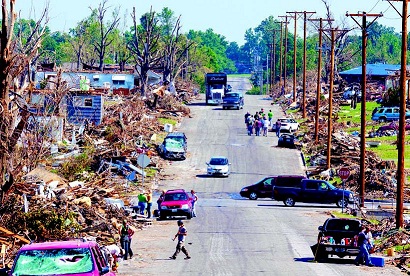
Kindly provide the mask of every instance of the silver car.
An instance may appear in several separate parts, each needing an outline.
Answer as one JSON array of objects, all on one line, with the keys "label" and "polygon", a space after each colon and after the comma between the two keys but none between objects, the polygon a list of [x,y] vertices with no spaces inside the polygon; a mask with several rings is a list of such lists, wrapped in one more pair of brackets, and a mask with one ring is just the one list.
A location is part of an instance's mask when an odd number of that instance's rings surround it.
[{"label": "silver car", "polygon": [[213,156],[215,157],[211,157],[210,161],[206,163],[207,167],[207,174],[213,176],[223,176],[228,177],[230,173],[230,167],[231,163],[229,163],[228,158],[227,158],[223,156]]}]

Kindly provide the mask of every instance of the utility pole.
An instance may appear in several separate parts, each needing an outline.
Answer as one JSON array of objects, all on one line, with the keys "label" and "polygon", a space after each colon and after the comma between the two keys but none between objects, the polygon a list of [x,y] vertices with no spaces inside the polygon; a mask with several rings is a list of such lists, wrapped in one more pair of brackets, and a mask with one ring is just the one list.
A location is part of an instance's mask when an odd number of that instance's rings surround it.
[{"label": "utility pole", "polygon": [[280,31],[279,29],[275,29],[273,30],[272,31],[272,37],[271,56],[270,58],[271,62],[271,88],[274,85],[276,77],[276,43],[275,39],[276,37],[276,33]]},{"label": "utility pole", "polygon": [[293,102],[296,102],[297,94],[296,88],[297,86],[297,69],[296,65],[297,55],[297,12],[286,12],[294,15],[292,17],[294,20],[294,48],[293,67]]},{"label": "utility pole", "polygon": [[279,67],[280,74],[279,79],[279,83],[282,84],[282,62],[283,64],[282,56],[283,58],[282,54],[283,38],[283,23],[285,22],[281,21],[280,24],[281,25],[280,32],[280,41],[279,39],[280,47],[280,69]]},{"label": "utility pole", "polygon": [[283,61],[284,69],[284,79],[283,86],[285,91],[286,91],[286,87],[287,69],[287,46],[288,30],[288,26],[289,22],[288,20],[289,16],[287,15],[285,16],[278,16],[284,18],[285,18],[284,25],[285,23],[285,34],[284,51],[284,63]]},{"label": "utility pole", "polygon": [[304,34],[303,53],[303,97],[302,102],[303,114],[303,118],[306,118],[306,88],[307,90],[306,84],[307,80],[306,79],[306,58],[307,60],[306,53],[306,46],[307,26],[307,16],[315,13],[317,12],[308,12],[304,11],[303,13],[304,27]]},{"label": "utility pole", "polygon": [[331,35],[330,38],[327,34],[326,36],[331,40],[331,50],[330,67],[331,67],[329,80],[330,84],[329,92],[328,115],[328,127],[327,148],[327,152],[326,169],[330,169],[331,153],[331,141],[333,129],[333,100],[334,78],[335,49],[336,33],[337,32],[344,32],[347,30],[340,30],[333,28],[329,29],[331,30],[323,30],[326,31],[330,31]]},{"label": "utility pole", "polygon": [[[407,71],[407,62],[406,64],[407,57],[408,33],[407,29],[408,13],[408,0],[388,0],[389,3],[396,11],[402,18],[402,44],[401,59],[400,82],[400,112],[399,121],[398,144],[397,146],[398,150],[398,166],[396,176],[397,174],[397,191],[396,214],[396,229],[403,227],[403,210],[404,196],[405,174],[405,165],[404,161],[405,153],[405,128],[406,124],[405,120],[406,106],[406,93]],[[399,12],[391,2],[403,2],[402,13]]]},{"label": "utility pole", "polygon": [[[360,151],[360,166],[359,187],[360,203],[361,207],[364,207],[365,182],[366,160],[366,101],[367,85],[366,81],[367,77],[367,72],[366,68],[367,60],[367,29],[383,14],[368,14],[366,12],[353,14],[346,13],[346,16],[350,16],[361,29],[362,31],[362,74],[361,85],[362,89],[361,106],[361,127],[360,142],[361,146]],[[369,25],[367,22],[367,17],[374,17],[373,21]],[[362,25],[357,21],[355,17],[362,17]]]},{"label": "utility pole", "polygon": [[316,144],[318,142],[318,138],[319,134],[318,135],[319,123],[319,111],[320,107],[321,83],[322,61],[322,52],[323,36],[322,32],[323,28],[323,21],[325,21],[330,22],[335,20],[333,19],[326,19],[321,18],[317,19],[309,19],[309,21],[316,22],[314,21],[319,21],[319,27],[317,27],[319,33],[318,52],[318,61],[317,76],[318,74],[317,81],[317,87],[316,100],[315,121],[315,133],[314,135]]}]

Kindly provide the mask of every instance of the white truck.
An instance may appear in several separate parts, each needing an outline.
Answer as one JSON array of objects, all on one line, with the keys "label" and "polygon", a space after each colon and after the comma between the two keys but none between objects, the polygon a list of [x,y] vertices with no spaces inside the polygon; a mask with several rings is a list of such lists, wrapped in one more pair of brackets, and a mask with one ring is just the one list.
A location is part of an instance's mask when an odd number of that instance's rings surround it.
[{"label": "white truck", "polygon": [[214,104],[218,105],[222,103],[223,101],[223,97],[226,91],[227,87],[227,75],[224,73],[207,73],[205,76],[205,86],[206,100],[206,104]]}]

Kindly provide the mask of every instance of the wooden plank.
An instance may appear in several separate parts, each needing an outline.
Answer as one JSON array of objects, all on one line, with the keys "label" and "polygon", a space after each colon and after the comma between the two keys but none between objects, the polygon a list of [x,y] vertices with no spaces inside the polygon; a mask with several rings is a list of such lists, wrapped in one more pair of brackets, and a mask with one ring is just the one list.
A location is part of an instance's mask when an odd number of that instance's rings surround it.
[{"label": "wooden plank", "polygon": [[0,226],[0,231],[5,233],[10,236],[14,237],[28,244],[31,242],[27,239],[10,231],[5,228]]}]

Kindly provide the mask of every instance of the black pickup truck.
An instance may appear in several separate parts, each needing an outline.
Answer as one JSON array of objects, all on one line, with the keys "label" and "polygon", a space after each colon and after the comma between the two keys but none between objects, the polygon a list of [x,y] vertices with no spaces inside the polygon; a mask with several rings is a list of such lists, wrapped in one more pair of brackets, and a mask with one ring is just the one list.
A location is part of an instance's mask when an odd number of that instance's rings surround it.
[{"label": "black pickup truck", "polygon": [[338,189],[328,182],[323,180],[303,179],[300,181],[294,181],[290,182],[286,181],[282,182],[278,180],[273,188],[273,199],[284,202],[285,206],[294,206],[295,202],[314,203],[336,203],[338,207],[346,207],[350,203],[354,203],[354,197],[352,192],[347,190]]},{"label": "black pickup truck", "polygon": [[360,249],[357,245],[356,237],[361,230],[361,223],[358,219],[328,218],[323,225],[318,227],[319,232],[317,244],[311,246],[314,255],[316,260],[326,260],[329,256],[337,256],[341,258],[348,256],[358,256]]}]

